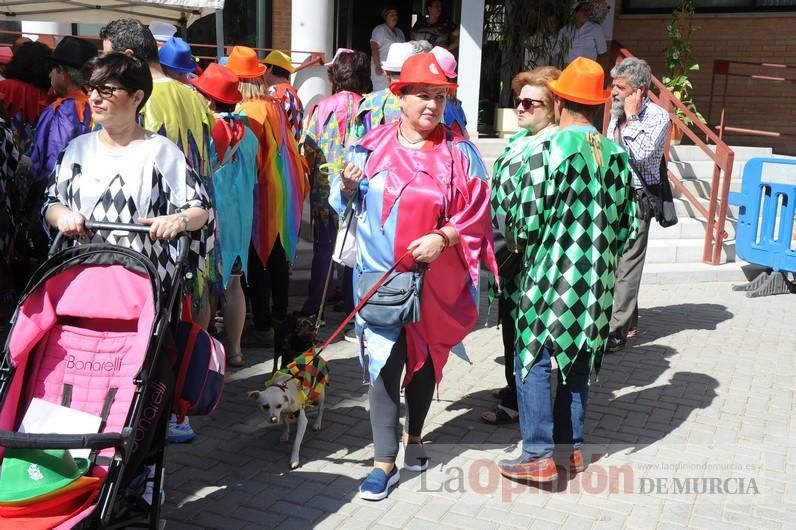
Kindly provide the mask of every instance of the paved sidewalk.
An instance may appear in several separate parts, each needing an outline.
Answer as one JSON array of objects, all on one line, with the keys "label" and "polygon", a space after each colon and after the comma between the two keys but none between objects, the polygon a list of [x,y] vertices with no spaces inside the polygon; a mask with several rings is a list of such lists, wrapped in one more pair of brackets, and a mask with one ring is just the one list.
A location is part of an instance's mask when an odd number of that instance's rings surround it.
[{"label": "paved sidewalk", "polygon": [[[168,529],[211,528],[527,528],[796,528],[796,400],[796,336],[794,295],[749,300],[726,284],[644,286],[640,302],[640,333],[624,351],[607,356],[598,381],[592,385],[586,422],[587,452],[592,463],[587,473],[561,480],[553,492],[515,484],[498,477],[495,460],[518,453],[518,426],[492,427],[480,422],[480,413],[495,404],[490,392],[504,385],[500,331],[491,324],[473,331],[465,343],[473,365],[452,357],[429,415],[425,435],[433,466],[424,474],[401,472],[401,483],[386,500],[376,503],[358,500],[355,489],[370,469],[372,451],[366,393],[353,344],[338,342],[326,350],[332,376],[322,431],[305,434],[299,470],[289,471],[289,445],[278,441],[282,429],[266,427],[265,418],[245,396],[250,390],[261,389],[272,364],[266,349],[249,353],[249,367],[229,372],[222,406],[209,418],[191,418],[198,435],[191,444],[168,447],[165,516]],[[307,252],[305,247],[293,275],[294,308],[299,306],[306,284]],[[329,333],[341,314],[331,314],[324,332]]]}]

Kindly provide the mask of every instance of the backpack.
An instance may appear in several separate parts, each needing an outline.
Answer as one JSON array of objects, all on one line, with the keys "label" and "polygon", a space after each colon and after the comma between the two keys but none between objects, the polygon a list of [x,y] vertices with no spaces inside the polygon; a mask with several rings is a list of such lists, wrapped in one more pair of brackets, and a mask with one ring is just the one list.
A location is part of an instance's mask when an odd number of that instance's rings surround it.
[{"label": "backpack", "polygon": [[213,412],[220,402],[223,391],[226,361],[223,345],[200,326],[188,320],[181,320],[177,326],[174,339],[176,344],[175,385],[173,405],[172,409],[180,422],[186,416],[207,415]]}]

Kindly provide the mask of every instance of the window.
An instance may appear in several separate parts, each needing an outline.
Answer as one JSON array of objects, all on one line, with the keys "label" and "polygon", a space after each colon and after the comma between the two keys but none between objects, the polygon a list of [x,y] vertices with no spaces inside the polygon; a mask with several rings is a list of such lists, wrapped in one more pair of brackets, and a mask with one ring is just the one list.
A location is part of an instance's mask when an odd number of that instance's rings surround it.
[{"label": "window", "polygon": [[[796,0],[694,0],[695,9],[696,13],[713,13],[789,11],[796,11]],[[669,13],[680,4],[679,0],[622,0],[622,14],[638,14]]]}]

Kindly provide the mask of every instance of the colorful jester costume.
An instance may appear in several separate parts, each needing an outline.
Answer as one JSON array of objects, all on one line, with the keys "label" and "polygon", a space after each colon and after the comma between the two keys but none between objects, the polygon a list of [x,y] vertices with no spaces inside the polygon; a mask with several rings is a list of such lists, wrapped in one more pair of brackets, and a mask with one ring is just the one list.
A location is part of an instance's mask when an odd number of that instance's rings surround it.
[{"label": "colorful jester costume", "polygon": [[379,125],[396,123],[400,120],[401,114],[398,97],[387,87],[386,89],[368,94],[361,102],[350,134],[353,139],[357,140]]},{"label": "colorful jester costume", "polygon": [[312,348],[298,355],[298,356],[284,368],[275,372],[266,382],[266,387],[272,386],[279,377],[286,375],[291,375],[298,390],[297,395],[300,406],[316,404],[329,380],[329,371],[328,366],[324,358],[320,356],[316,356]]},{"label": "colorful jester costume", "polygon": [[510,196],[506,227],[507,237],[513,237],[520,249],[524,249],[521,294],[516,325],[519,361],[524,379],[541,349],[546,346],[553,352],[564,382],[578,354],[592,353],[591,368],[595,373],[599,370],[609,330],[617,258],[635,237],[637,222],[626,152],[590,127],[572,126],[528,148],[525,158],[529,162],[520,166],[513,182],[520,185]]},{"label": "colorful jester costume", "polygon": [[329,173],[320,170],[321,164],[338,164],[343,163],[345,148],[362,96],[348,91],[342,91],[324,98],[312,109],[302,142],[307,157],[313,156],[316,162],[311,176],[312,188],[310,199],[313,219],[326,223],[332,211],[329,202]]},{"label": "colorful jester costume", "polygon": [[[142,126],[169,139],[179,147],[186,157],[188,165],[199,177],[211,198],[211,205],[214,201],[211,178],[211,131],[215,121],[214,116],[195,91],[179,82],[169,78],[159,78],[154,80],[152,93],[141,112]],[[215,214],[211,207],[207,227],[202,230],[202,237],[193,243],[192,250],[200,257],[197,266],[197,280],[193,286],[197,301],[203,295],[205,280],[221,289],[220,265],[212,248],[218,251],[215,230]]]},{"label": "colorful jester costume", "polygon": [[254,215],[253,192],[257,178],[256,170],[259,145],[256,138],[250,129],[244,125],[242,117],[232,113],[220,113],[213,131],[214,149],[217,159],[213,161],[216,165],[212,178],[215,195],[215,207],[218,214],[218,231],[221,239],[224,243],[221,249],[221,260],[224,288],[228,285],[236,261],[239,257],[243,273],[247,273],[248,259]]},{"label": "colorful jester costume", "polygon": [[82,90],[77,90],[66,97],[58,99],[46,108],[39,118],[36,126],[34,143],[31,158],[31,178],[37,182],[45,182],[49,179],[59,154],[73,138],[91,131],[92,125],[92,117],[88,105],[88,98]]},{"label": "colorful jester costume", "polygon": [[238,107],[260,144],[260,155],[258,161],[258,182],[255,189],[255,216],[252,241],[261,263],[266,263],[278,236],[289,262],[295,258],[303,203],[309,192],[308,172],[306,162],[299,154],[297,145],[283,108],[272,98],[263,98],[244,102]]},{"label": "colorful jester costume", "polygon": [[[386,272],[403,253],[411,242],[435,229],[443,219],[445,225],[455,228],[459,237],[459,244],[444,249],[425,274],[419,321],[395,328],[379,328],[370,326],[357,314],[357,327],[365,337],[367,360],[363,355],[361,361],[372,381],[376,381],[403,329],[406,333],[407,363],[404,387],[431,355],[435,378],[439,382],[450,351],[463,340],[477,322],[479,267],[482,258],[496,274],[489,217],[487,171],[476,148],[469,142],[439,126],[432,136],[434,146],[427,149],[410,149],[401,145],[397,137],[398,123],[374,129],[350,149],[349,159],[364,170],[363,182],[354,209],[357,215],[357,254],[354,272],[354,286],[362,272]],[[331,185],[331,203],[341,215],[348,202],[340,193],[340,174]],[[396,269],[405,272],[413,268],[413,260],[406,258]]]}]

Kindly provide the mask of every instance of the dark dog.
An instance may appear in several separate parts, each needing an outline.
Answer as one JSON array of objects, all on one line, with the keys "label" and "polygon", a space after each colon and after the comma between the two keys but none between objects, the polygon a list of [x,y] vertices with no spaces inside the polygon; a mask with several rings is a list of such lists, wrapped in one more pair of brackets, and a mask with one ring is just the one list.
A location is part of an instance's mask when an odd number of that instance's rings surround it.
[{"label": "dark dog", "polygon": [[315,321],[309,318],[300,316],[296,313],[290,313],[280,325],[275,328],[274,337],[274,347],[273,372],[284,368],[299,355],[314,347],[314,343],[316,336]]}]

